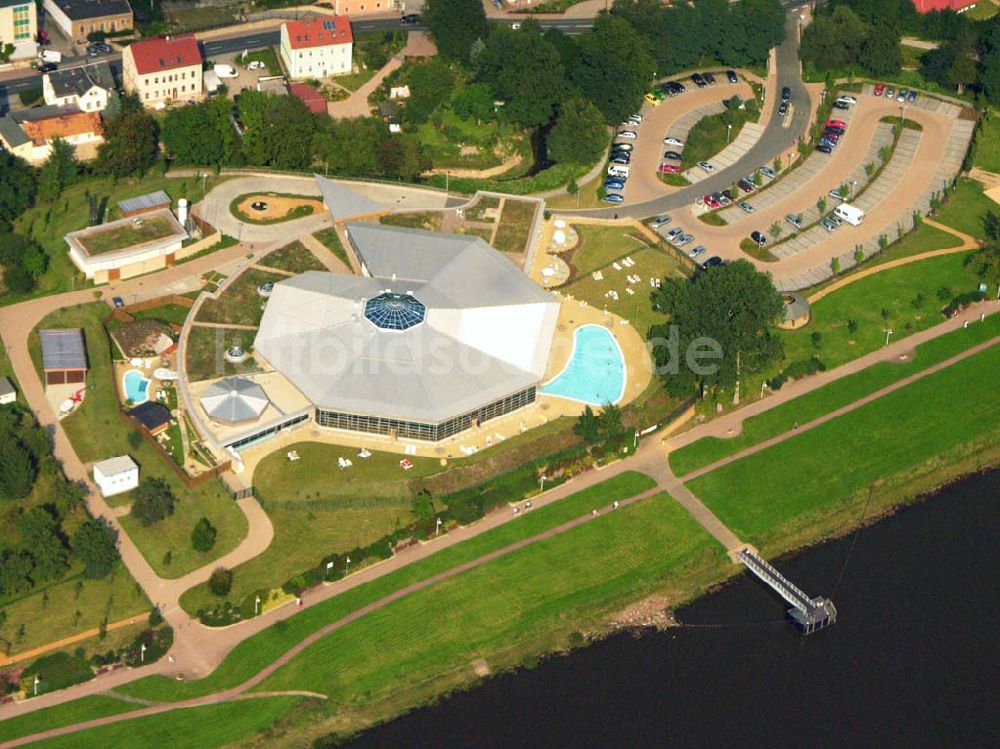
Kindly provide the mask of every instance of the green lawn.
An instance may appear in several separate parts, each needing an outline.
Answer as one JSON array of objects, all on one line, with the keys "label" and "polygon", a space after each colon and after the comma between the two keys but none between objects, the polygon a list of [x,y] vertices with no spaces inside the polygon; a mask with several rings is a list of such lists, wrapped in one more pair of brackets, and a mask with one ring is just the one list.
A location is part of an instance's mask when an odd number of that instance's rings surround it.
[{"label": "green lawn", "polygon": [[302,273],[309,270],[325,270],[325,266],[317,260],[313,253],[297,240],[270,253],[258,262],[259,265],[288,271],[294,273]]},{"label": "green lawn", "polygon": [[[953,294],[975,290],[979,284],[976,275],[964,265],[968,252],[928,259],[883,272],[860,280],[828,295],[812,306],[812,320],[809,325],[794,331],[780,331],[786,353],[786,361],[805,359],[817,354],[829,368],[844,363],[885,345],[886,327],[893,329],[892,340],[897,340],[943,321],[939,309],[946,303],[939,300],[936,291],[947,286]],[[858,323],[857,333],[850,333],[846,324],[851,318]],[[818,350],[811,340],[813,332],[819,332],[822,337]],[[919,295],[924,297],[918,309],[915,305]],[[881,315],[883,309],[888,311],[887,319]]]},{"label": "green lawn", "polygon": [[331,251],[345,266],[349,271],[352,267],[349,258],[335,229],[331,228],[317,232],[312,236],[316,239]]},{"label": "green lawn", "polygon": [[136,319],[153,319],[182,327],[191,308],[176,304],[165,304],[160,306],[141,311],[129,313]]},{"label": "green lawn", "polygon": [[814,429],[689,482],[688,487],[743,540],[766,547],[766,553],[787,547],[793,535],[821,522],[825,514],[842,512],[863,501],[870,489],[885,493],[907,480],[995,444],[1000,437],[1000,400],[996,396],[996,373],[1000,367],[1000,347],[993,347]]},{"label": "green lawn", "polygon": [[921,225],[871,258],[861,265],[857,266],[859,270],[901,258],[935,250],[956,247],[961,244],[961,240],[949,233],[927,224]]},{"label": "green lawn", "polygon": [[93,719],[132,711],[142,706],[104,695],[92,695],[43,710],[44,718],[40,717],[42,713],[32,713],[10,717],[0,722],[0,741],[8,741],[46,729],[53,729]]},{"label": "green lawn", "polygon": [[568,261],[574,272],[574,281],[597,270],[610,270],[611,263],[648,246],[648,240],[632,227],[587,225],[574,224],[580,239],[579,244],[569,253],[563,253],[563,257]]},{"label": "green lawn", "polygon": [[70,262],[64,237],[67,233],[88,227],[89,212],[87,195],[88,191],[96,196],[105,222],[118,218],[116,205],[118,201],[162,189],[175,201],[184,196],[193,205],[203,198],[205,189],[210,190],[226,178],[210,177],[203,180],[196,177],[172,178],[154,174],[148,174],[141,178],[129,178],[116,181],[108,177],[86,177],[64,191],[61,197],[51,203],[39,202],[13,222],[18,232],[30,235],[40,244],[48,258],[48,269],[39,280],[38,290],[28,295],[4,293],[0,298],[0,305],[14,304],[30,297],[63,292],[90,285]]},{"label": "green lawn", "polygon": [[259,689],[307,689],[325,693],[338,702],[362,704],[389,696],[395,690],[411,687],[469,664],[478,657],[487,658],[540,641],[549,633],[569,633],[589,617],[656,590],[670,589],[675,598],[683,598],[696,584],[722,577],[728,564],[723,550],[680,505],[664,493],[642,503],[606,513],[603,517],[505,556],[399,600],[322,638],[261,683]]},{"label": "green lawn", "polygon": [[1000,112],[990,108],[987,119],[983,120],[976,135],[973,150],[973,165],[988,171],[1000,174]]},{"label": "green lawn", "polygon": [[283,71],[276,53],[273,47],[266,47],[266,48],[250,51],[245,58],[240,57],[238,62],[245,67],[251,62],[256,61],[263,62],[266,67],[268,75],[275,76],[283,75]]},{"label": "green lawn", "polygon": [[223,287],[218,299],[207,299],[201,304],[196,321],[210,323],[258,326],[262,317],[266,300],[257,293],[258,286],[266,282],[279,282],[288,276],[250,268],[236,278],[230,278]]},{"label": "green lawn", "polygon": [[187,372],[190,381],[194,382],[210,378],[261,371],[252,358],[240,364],[233,364],[225,360],[224,353],[227,348],[234,345],[242,346],[246,351],[251,351],[256,331],[205,327],[192,327],[189,332],[185,351]]},{"label": "green lawn", "polygon": [[[702,160],[709,160],[725,149],[727,145],[737,138],[744,124],[756,121],[759,115],[759,108],[756,102],[752,100],[747,102],[746,110],[729,110],[716,114],[704,116],[691,128],[682,153],[682,170],[687,170]],[[732,125],[727,130],[727,122]]]},{"label": "green lawn", "polygon": [[281,696],[242,701],[235,701],[186,709],[182,712],[171,712],[129,720],[48,740],[43,744],[48,749],[82,749],[86,747],[114,747],[118,749],[147,749],[153,745],[160,749],[187,749],[191,747],[206,749],[229,745],[264,731],[300,703],[302,698],[293,696]]},{"label": "green lawn", "polygon": [[499,225],[494,242],[496,249],[505,252],[521,253],[525,252],[529,240],[535,214],[539,205],[532,201],[523,201],[506,198],[499,220]]},{"label": "green lawn", "polygon": [[975,324],[924,343],[917,348],[914,357],[905,364],[881,362],[744,421],[741,433],[730,440],[707,436],[670,454],[670,463],[675,475],[683,476],[703,466],[757,444],[788,430],[793,423],[802,424],[857,400],[879,389],[929,367],[1000,333],[1000,315],[992,315],[982,324]]},{"label": "green lawn", "polygon": [[943,224],[981,240],[985,240],[984,219],[989,210],[1000,211],[1000,207],[984,194],[982,185],[977,181],[965,178],[960,178],[944,204],[934,215],[934,219]]},{"label": "green lawn", "polygon": [[328,623],[414,582],[422,580],[585,514],[595,507],[607,505],[615,499],[624,499],[652,488],[654,484],[650,478],[642,474],[628,472],[577,493],[546,507],[531,511],[512,523],[507,523],[380,578],[298,612],[285,626],[273,626],[242,642],[228,655],[219,668],[203,680],[180,683],[155,675],[118,688],[121,693],[149,699],[173,701],[206,694],[241,683],[307,636]]},{"label": "green lawn", "polygon": [[[145,557],[160,575],[178,577],[235,548],[246,533],[246,519],[218,481],[209,481],[195,489],[187,489],[171,470],[165,459],[143,440],[137,449],[130,445],[127,438],[130,430],[117,416],[118,402],[112,379],[109,343],[101,321],[111,310],[105,303],[91,303],[61,310],[45,318],[38,327],[82,327],[85,332],[90,368],[87,375],[87,395],[77,411],[61,422],[79,457],[85,462],[100,460],[111,456],[129,454],[140,466],[142,477],[161,477],[171,485],[178,500],[175,515],[147,529],[141,529],[128,517],[121,519]],[[189,537],[195,521],[205,514],[219,530],[218,542],[210,553],[202,554],[191,549]],[[40,353],[37,335],[31,335],[29,343],[36,368],[40,368]],[[166,549],[172,549],[173,561],[168,569],[161,564]],[[114,496],[112,505],[129,502],[129,494]]]},{"label": "green lawn", "polygon": [[142,217],[142,223],[138,224],[133,223],[120,226],[113,229],[92,232],[76,239],[91,256],[119,250],[170,236],[174,234],[174,226],[165,216]]},{"label": "green lawn", "polygon": [[410,228],[423,229],[431,231],[440,231],[443,215],[441,211],[420,211],[416,212],[397,213],[380,216],[379,220],[380,224]]}]

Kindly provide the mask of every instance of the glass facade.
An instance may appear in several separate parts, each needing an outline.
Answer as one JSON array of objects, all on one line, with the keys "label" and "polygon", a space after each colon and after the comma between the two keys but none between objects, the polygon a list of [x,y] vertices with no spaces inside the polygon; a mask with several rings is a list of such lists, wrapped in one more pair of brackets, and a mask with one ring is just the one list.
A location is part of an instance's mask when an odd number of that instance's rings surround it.
[{"label": "glass facade", "polygon": [[15,6],[13,10],[14,39],[18,41],[32,38],[31,27],[31,18],[30,14],[31,10],[29,5]]},{"label": "glass facade", "polygon": [[424,441],[436,442],[447,438],[494,418],[505,415],[534,402],[536,397],[536,386],[531,386],[469,412],[438,423],[413,421],[381,416],[372,416],[316,409],[316,423],[323,427],[370,433]]},{"label": "glass facade", "polygon": [[424,321],[426,306],[410,295],[406,294],[384,293],[366,301],[364,313],[365,317],[379,328],[389,330],[406,330]]},{"label": "glass facade", "polygon": [[267,428],[259,432],[226,445],[226,447],[238,451],[259,443],[276,435],[281,431],[285,429],[308,420],[310,415],[306,413],[293,417],[286,421]]}]

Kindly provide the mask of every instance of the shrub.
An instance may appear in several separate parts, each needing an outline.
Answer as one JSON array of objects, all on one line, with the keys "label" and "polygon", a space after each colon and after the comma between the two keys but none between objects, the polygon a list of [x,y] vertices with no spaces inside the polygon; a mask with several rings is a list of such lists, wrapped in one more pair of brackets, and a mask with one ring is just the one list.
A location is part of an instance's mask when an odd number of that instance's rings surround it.
[{"label": "shrub", "polygon": [[163,617],[158,607],[154,606],[151,610],[149,615],[148,622],[150,627],[154,628],[160,625],[163,621]]},{"label": "shrub", "polygon": [[90,680],[93,676],[93,671],[85,659],[60,651],[49,655],[41,657],[29,666],[22,675],[22,683],[29,695],[34,693],[34,676],[39,676],[38,694],[41,694],[61,689]]},{"label": "shrub", "polygon": [[136,490],[130,514],[144,526],[148,526],[160,521],[173,513],[175,498],[171,488],[163,479],[152,477],[144,480]]},{"label": "shrub", "polygon": [[192,532],[191,539],[192,546],[196,551],[203,552],[207,552],[214,546],[218,532],[206,517],[202,517],[197,522]]},{"label": "shrub", "polygon": [[215,595],[221,597],[227,596],[231,589],[233,577],[232,571],[222,567],[218,567],[212,573],[208,582],[209,589]]}]

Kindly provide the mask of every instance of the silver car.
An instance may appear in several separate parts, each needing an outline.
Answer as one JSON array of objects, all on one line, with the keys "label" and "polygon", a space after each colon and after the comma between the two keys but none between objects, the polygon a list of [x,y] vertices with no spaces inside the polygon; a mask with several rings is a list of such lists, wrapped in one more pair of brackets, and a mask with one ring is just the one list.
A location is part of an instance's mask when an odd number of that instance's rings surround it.
[{"label": "silver car", "polygon": [[703,170],[710,173],[710,172],[714,171],[714,166],[710,162],[706,161],[701,161],[696,164]]},{"label": "silver car", "polygon": [[763,166],[758,169],[759,173],[765,177],[769,179],[774,179],[777,175],[774,169],[767,166]]},{"label": "silver car", "polygon": [[683,229],[676,227],[666,233],[666,237],[669,241],[673,242],[675,239],[683,234]]},{"label": "silver car", "polygon": [[679,248],[684,246],[688,244],[694,240],[693,235],[689,234],[683,234],[675,239],[674,242],[675,246]]},{"label": "silver car", "polygon": [[655,229],[659,228],[667,224],[671,221],[671,217],[667,214],[661,214],[653,219],[651,223],[651,228]]},{"label": "silver car", "polygon": [[706,252],[706,248],[702,245],[698,245],[688,251],[688,255],[692,258],[695,258]]},{"label": "silver car", "polygon": [[744,211],[745,213],[750,214],[754,213],[755,209],[750,203],[745,201],[741,201],[738,205],[740,209]]}]

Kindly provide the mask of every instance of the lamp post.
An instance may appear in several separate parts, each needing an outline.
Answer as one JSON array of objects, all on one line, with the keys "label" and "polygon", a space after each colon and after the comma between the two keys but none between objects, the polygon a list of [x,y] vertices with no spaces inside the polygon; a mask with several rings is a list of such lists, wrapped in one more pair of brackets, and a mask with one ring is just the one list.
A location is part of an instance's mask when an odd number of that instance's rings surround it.
[{"label": "lamp post", "polygon": [[730,141],[730,137],[731,129],[732,125],[731,124],[727,124],[727,145]]},{"label": "lamp post", "polygon": [[436,526],[435,535],[436,537],[439,533],[442,523],[441,519],[438,517],[436,521]]},{"label": "lamp post", "polygon": [[346,557],[345,572],[345,576],[350,573],[349,572],[349,566],[351,562],[351,560],[349,556]]},{"label": "lamp post", "polygon": [[851,181],[850,186],[851,184],[851,200],[853,201],[854,194],[854,190],[857,183],[857,179]]},{"label": "lamp post", "polygon": [[544,493],[544,483],[547,477],[543,474],[540,478],[540,493]]},{"label": "lamp post", "polygon": [[764,396],[764,392],[767,387],[767,381],[765,380],[763,381],[762,381],[760,398],[762,399]]},{"label": "lamp post", "polygon": [[886,332],[886,344],[884,345],[888,346],[890,337],[893,333],[894,331],[891,329],[887,329]]},{"label": "lamp post", "polygon": [[144,663],[144,656],[146,649],[146,645],[142,642],[140,649],[140,659],[141,663]]},{"label": "lamp post", "polygon": [[34,678],[33,688],[34,696],[38,696],[38,689],[40,681],[40,677],[37,673]]},{"label": "lamp post", "polygon": [[[261,600],[259,595],[255,595],[255,615],[259,614],[259,608]],[[329,566],[328,564],[328,568],[329,570]]]}]

